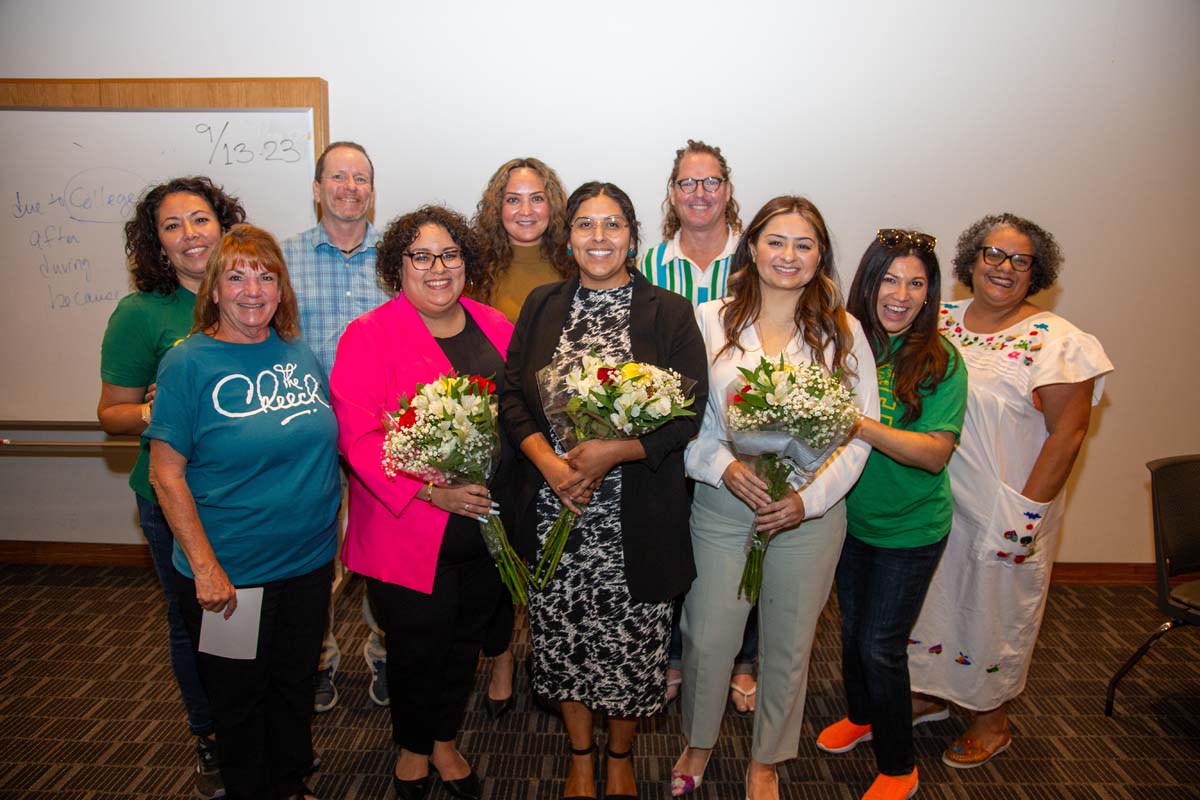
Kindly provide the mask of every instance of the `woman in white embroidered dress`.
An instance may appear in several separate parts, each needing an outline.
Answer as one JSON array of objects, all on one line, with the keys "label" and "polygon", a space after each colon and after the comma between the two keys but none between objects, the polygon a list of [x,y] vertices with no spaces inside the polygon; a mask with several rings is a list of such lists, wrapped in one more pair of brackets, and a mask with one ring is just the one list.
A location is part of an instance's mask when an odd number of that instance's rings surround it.
[{"label": "woman in white embroidered dress", "polygon": [[1099,342],[1062,318],[1027,301],[1030,296],[1054,284],[1063,258],[1055,237],[1031,221],[1007,213],[984,217],[961,234],[954,261],[956,277],[972,291],[973,299],[944,303],[939,331],[959,349],[970,374],[966,419],[959,446],[949,465],[955,514],[947,546],[911,637],[909,661],[915,720],[945,719],[944,700],[976,712],[970,727],[943,753],[943,762],[957,768],[980,766],[1011,743],[1006,704],[1023,690],[1044,609],[1063,506],[1062,491],[1088,429],[1091,409],[1100,399],[1105,375],[1113,369]]}]

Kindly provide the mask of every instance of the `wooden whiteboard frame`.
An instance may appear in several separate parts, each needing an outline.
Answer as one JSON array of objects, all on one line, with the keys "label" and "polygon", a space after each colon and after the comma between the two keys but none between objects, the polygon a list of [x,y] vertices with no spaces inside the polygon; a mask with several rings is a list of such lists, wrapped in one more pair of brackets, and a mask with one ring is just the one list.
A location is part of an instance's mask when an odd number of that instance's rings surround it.
[{"label": "wooden whiteboard frame", "polygon": [[304,78],[75,79],[0,79],[0,106],[64,108],[224,109],[235,108],[309,108],[313,110],[314,158],[318,157],[329,141],[328,84],[322,78]]}]

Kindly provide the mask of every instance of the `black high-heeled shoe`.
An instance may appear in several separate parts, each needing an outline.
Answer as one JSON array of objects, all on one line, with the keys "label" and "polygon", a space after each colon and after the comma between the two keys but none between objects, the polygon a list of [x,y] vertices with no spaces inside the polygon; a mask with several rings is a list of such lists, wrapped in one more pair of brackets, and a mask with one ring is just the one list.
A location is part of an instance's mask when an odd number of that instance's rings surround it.
[{"label": "black high-heeled shoe", "polygon": [[423,800],[428,793],[430,780],[428,775],[418,779],[410,780],[400,779],[393,774],[392,783],[397,800]]},{"label": "black high-heeled shoe", "polygon": [[460,800],[479,800],[482,793],[481,783],[476,773],[472,770],[462,778],[449,780],[442,777],[439,771],[431,760],[430,764],[431,774],[435,774],[441,781],[447,792]]},{"label": "black high-heeled shoe", "polygon": [[514,694],[501,700],[497,700],[490,697],[485,697],[485,709],[490,719],[496,720],[502,717],[506,714],[513,708],[515,700],[515,691]]},{"label": "black high-heeled shoe", "polygon": [[[590,756],[595,754],[597,750],[595,743],[586,748],[578,749],[571,746],[570,751],[573,756]],[[561,800],[596,800],[595,795],[593,790],[593,795],[585,796],[574,795],[572,796],[564,796]],[[595,784],[595,766],[593,763],[593,787]]]},{"label": "black high-heeled shoe", "polygon": [[[628,750],[621,752],[614,752],[606,745],[605,752],[606,758],[613,759],[627,759],[631,757],[633,751],[632,746]],[[639,795],[635,794],[612,794],[605,791],[604,800],[639,800]],[[607,771],[606,773],[606,790],[607,788]]]}]

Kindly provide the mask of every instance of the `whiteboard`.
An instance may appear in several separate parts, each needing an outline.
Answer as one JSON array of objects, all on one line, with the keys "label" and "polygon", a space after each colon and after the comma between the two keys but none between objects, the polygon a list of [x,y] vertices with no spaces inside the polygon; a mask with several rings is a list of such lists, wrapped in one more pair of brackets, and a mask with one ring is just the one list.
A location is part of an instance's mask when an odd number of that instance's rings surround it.
[{"label": "whiteboard", "polygon": [[93,421],[99,392],[100,345],[107,321],[120,298],[134,290],[125,260],[123,228],[144,189],[182,175],[206,175],[242,201],[248,221],[271,231],[281,240],[316,224],[311,188],[314,169],[313,111],[306,109],[167,110],[0,109],[0,267],[3,271],[0,295],[0,420]]}]

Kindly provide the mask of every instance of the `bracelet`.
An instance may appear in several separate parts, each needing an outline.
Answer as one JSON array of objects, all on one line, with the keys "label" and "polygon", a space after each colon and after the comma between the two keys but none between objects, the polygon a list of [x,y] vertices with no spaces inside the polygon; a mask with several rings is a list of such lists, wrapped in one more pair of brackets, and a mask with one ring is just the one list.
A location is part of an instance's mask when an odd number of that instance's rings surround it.
[{"label": "bracelet", "polygon": [[429,481],[426,487],[427,491],[425,500],[430,503],[432,503],[432,497],[433,481]]},{"label": "bracelet", "polygon": [[151,404],[147,402],[140,405],[140,415],[142,422],[148,426],[151,421]]}]

